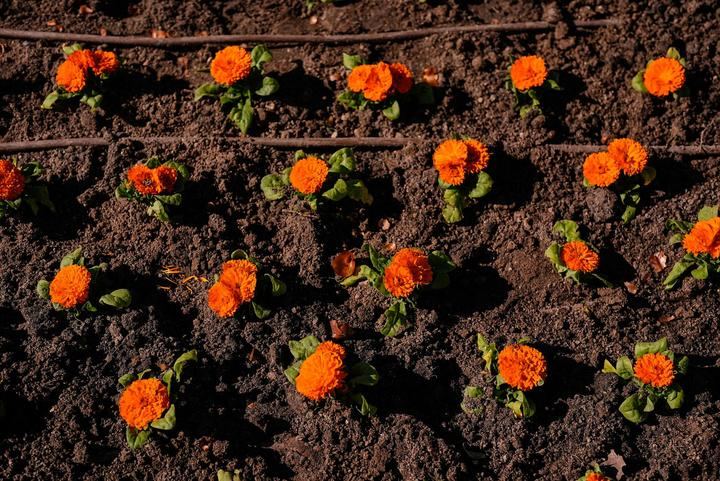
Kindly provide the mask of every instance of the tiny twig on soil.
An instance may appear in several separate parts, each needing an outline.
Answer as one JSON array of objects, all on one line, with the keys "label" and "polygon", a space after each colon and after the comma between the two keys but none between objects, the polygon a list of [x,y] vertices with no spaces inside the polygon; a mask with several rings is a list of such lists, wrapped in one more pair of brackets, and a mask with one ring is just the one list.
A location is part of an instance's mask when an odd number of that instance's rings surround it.
[{"label": "tiny twig on soil", "polygon": [[[170,38],[155,38],[143,36],[120,36],[31,31],[0,28],[0,38],[28,40],[37,40],[130,46],[162,47],[185,47],[215,44],[251,43],[296,43],[343,44],[369,42],[382,42],[417,39],[439,34],[455,34],[485,32],[497,32],[516,33],[549,31],[555,28],[555,23],[541,22],[526,22],[433,27],[412,30],[376,33],[348,34],[253,34],[190,36]],[[576,28],[596,28],[621,25],[621,21],[617,19],[602,19],[598,20],[579,20],[571,24]]]},{"label": "tiny twig on soil", "polygon": [[[316,138],[280,138],[258,137],[186,136],[181,137],[169,136],[144,137],[132,136],[120,136],[114,140],[98,137],[93,137],[0,143],[0,154],[38,151],[71,147],[108,147],[113,144],[122,142],[159,143],[220,142],[238,143],[280,148],[300,149],[305,148],[316,149],[349,147],[375,149],[398,149],[411,144],[438,143],[443,139],[360,137]],[[720,155],[720,145],[680,145],[672,146],[650,145],[648,149],[669,154],[688,155]],[[523,149],[547,148],[551,150],[569,153],[587,153],[598,152],[608,149],[605,145],[557,144],[547,144],[534,146],[522,146]],[[505,148],[518,147],[506,143]]]}]

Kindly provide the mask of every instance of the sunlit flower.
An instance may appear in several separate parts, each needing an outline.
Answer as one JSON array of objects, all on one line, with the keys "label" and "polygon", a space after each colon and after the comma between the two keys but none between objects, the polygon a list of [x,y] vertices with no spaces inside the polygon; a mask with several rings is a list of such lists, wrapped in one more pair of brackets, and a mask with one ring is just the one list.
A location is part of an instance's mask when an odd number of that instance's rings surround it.
[{"label": "sunlit flower", "polygon": [[297,391],[308,398],[314,400],[323,399],[344,385],[344,381],[347,376],[344,366],[345,349],[341,346],[329,341],[320,344],[315,351],[302,362],[298,375],[295,380]]},{"label": "sunlit flower", "polygon": [[547,375],[547,365],[543,354],[538,350],[534,348],[523,344],[506,346],[498,355],[498,364],[499,374],[506,383],[512,387],[524,391],[528,391],[543,383]]},{"label": "sunlit flower", "polygon": [[140,379],[133,382],[122,392],[119,401],[119,411],[120,415],[130,427],[139,430],[147,428],[150,423],[162,417],[164,412],[170,407],[170,403],[169,394],[166,386],[159,380],[155,378],[149,378],[147,379]]},{"label": "sunlit flower", "polygon": [[512,82],[516,89],[523,91],[540,86],[544,83],[547,77],[547,71],[545,63],[541,57],[535,56],[523,56],[514,61],[510,69],[510,75]]},{"label": "sunlit flower", "polygon": [[588,273],[595,271],[599,264],[599,256],[596,252],[589,248],[585,242],[577,240],[569,242],[563,245],[561,251],[560,256],[563,263],[570,270]]},{"label": "sunlit flower", "polygon": [[329,171],[329,167],[325,161],[313,156],[308,156],[297,161],[293,167],[289,175],[289,179],[292,186],[301,193],[306,194],[313,194],[318,192],[322,187],[327,177]]},{"label": "sunlit flower", "polygon": [[585,178],[589,184],[595,186],[606,187],[612,184],[619,178],[620,170],[615,159],[605,152],[597,152],[589,155],[586,159],[583,168],[583,173]]},{"label": "sunlit flower", "polygon": [[211,75],[218,84],[227,86],[231,86],[239,81],[244,79],[249,76],[252,65],[252,56],[244,49],[237,46],[229,46],[217,52],[211,63],[210,68]]},{"label": "sunlit flower", "polygon": [[645,148],[638,142],[634,140],[625,138],[612,140],[608,147],[608,154],[615,160],[616,164],[625,174],[630,176],[640,174],[646,167],[648,159],[648,154]]},{"label": "sunlit flower", "polygon": [[657,388],[667,387],[672,384],[674,377],[674,369],[673,362],[665,355],[658,353],[648,353],[636,360],[634,367],[634,372],[636,377],[645,384],[649,384]]},{"label": "sunlit flower", "polygon": [[658,59],[652,60],[647,66],[643,75],[643,84],[650,94],[657,96],[665,96],[678,90],[685,84],[685,70],[681,63],[677,60],[672,58],[663,57]]},{"label": "sunlit flower", "polygon": [[62,267],[50,284],[49,289],[50,297],[52,302],[68,309],[76,307],[86,302],[89,296],[89,291],[91,280],[91,275],[88,269],[83,266],[77,265],[70,265]]},{"label": "sunlit flower", "polygon": [[385,269],[384,274],[384,284],[389,293],[396,297],[407,297],[420,285],[426,285],[432,283],[433,275],[427,256],[420,249],[404,248],[397,252]]},{"label": "sunlit flower", "polygon": [[704,254],[709,254],[712,258],[716,258],[720,257],[720,218],[716,217],[708,220],[698,221],[691,230],[683,239],[683,246],[687,252],[697,255]]},{"label": "sunlit flower", "polygon": [[11,201],[15,200],[23,194],[25,186],[25,179],[20,169],[11,162],[7,160],[0,160],[0,200]]}]

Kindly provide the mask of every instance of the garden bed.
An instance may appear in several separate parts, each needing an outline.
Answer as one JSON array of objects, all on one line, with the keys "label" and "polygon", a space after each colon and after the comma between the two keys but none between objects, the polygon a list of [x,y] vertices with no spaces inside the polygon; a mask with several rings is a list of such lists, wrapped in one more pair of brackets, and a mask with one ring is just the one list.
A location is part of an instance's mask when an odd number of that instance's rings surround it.
[{"label": "garden bed", "polygon": [[[713,2],[572,2],[565,8],[498,1],[433,3],[362,1],[316,7],[314,24],[300,2],[88,2],[94,13],[78,15],[79,3],[38,1],[36,5],[0,0],[1,27],[50,31],[49,21],[77,33],[147,34],[154,28],[175,36],[208,33],[355,33],[458,24],[540,20],[618,18],[624,26],[574,32],[442,35],[408,42],[342,46],[309,45],[269,46],[276,57],[266,68],[281,82],[278,95],[257,103],[257,122],[250,134],[272,137],[414,137],[438,140],[462,132],[495,146],[488,170],[495,182],[493,193],[467,207],[465,221],[449,226],[441,218],[442,201],[432,160],[433,143],[381,150],[356,150],[358,170],[376,199],[372,206],[339,205],[330,212],[313,213],[300,201],[267,202],[260,189],[261,177],[291,165],[292,151],[212,140],[160,145],[123,141],[106,148],[74,148],[16,155],[22,161],[41,160],[59,214],[7,218],[0,227],[0,391],[8,415],[0,421],[0,479],[212,479],[218,469],[238,468],[245,479],[354,480],[578,479],[591,462],[604,462],[612,450],[625,459],[625,479],[652,480],[718,479],[720,467],[719,299],[716,284],[687,280],[673,292],[659,285],[669,269],[656,273],[649,258],[663,251],[669,266],[682,255],[681,248],[668,246],[664,223],[671,218],[691,219],[702,205],[718,203],[720,158],[652,154],[658,175],[636,219],[623,226],[615,197],[582,187],[582,154],[554,153],[540,146],[550,143],[599,144],[624,135],[652,145],[720,144],[717,31],[720,26]],[[0,141],[97,136],[235,136],[239,133],[212,102],[192,102],[193,89],[209,80],[208,63],[217,47],[185,49],[116,48],[127,69],[115,81],[120,94],[101,111],[72,107],[55,111],[39,110],[62,54],[57,44],[0,40]],[[331,256],[367,243],[443,250],[458,264],[448,289],[422,297],[410,328],[395,338],[382,338],[375,323],[387,304],[368,284],[345,290],[332,278]],[[311,334],[329,340],[331,319],[347,321],[356,331],[344,344],[377,368],[382,380],[367,396],[378,408],[378,416],[363,418],[353,408],[334,401],[314,405],[301,397],[282,373],[292,360],[287,342]],[[504,342],[530,336],[548,357],[549,379],[535,399],[539,412],[531,420],[517,420],[503,407],[488,402],[482,415],[465,414],[460,407],[465,386],[482,383],[481,358],[474,339],[477,332]],[[625,393],[618,379],[600,372],[604,360],[631,353],[633,343],[666,336],[675,352],[689,355],[692,368],[685,383],[686,403],[679,413],[662,413],[641,426],[630,425],[616,410]],[[342,52],[407,63],[416,73],[433,66],[444,76],[439,103],[391,122],[375,111],[348,111],[334,100],[345,87]],[[155,436],[143,450],[129,451],[117,410],[117,378],[126,372],[171,363],[180,353],[196,348],[200,356],[181,392],[177,432]],[[166,266],[209,279],[236,248],[247,249],[288,284],[288,292],[268,319],[218,319],[207,306],[207,284],[194,280],[176,286],[162,277]],[[55,312],[34,294],[37,281],[54,273],[59,258],[81,244],[94,262],[106,261],[135,298],[127,311],[77,319]],[[113,192],[128,167],[153,155],[185,163],[192,168],[179,221],[166,225],[147,216],[141,206],[115,199]],[[587,228],[586,239],[599,248],[615,288],[591,288],[564,282],[544,256],[554,221],[573,218]],[[502,84],[511,55],[538,54],[561,73],[565,89],[543,115],[520,120]],[[648,59],[660,55],[673,44],[687,53],[691,97],[660,102],[631,90],[629,81]]]}]

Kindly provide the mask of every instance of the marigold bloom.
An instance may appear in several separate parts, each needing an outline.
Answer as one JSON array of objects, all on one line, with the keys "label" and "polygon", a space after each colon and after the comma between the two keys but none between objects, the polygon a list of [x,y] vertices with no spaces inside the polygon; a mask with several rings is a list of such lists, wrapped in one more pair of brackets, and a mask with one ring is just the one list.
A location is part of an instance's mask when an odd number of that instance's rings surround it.
[{"label": "marigold bloom", "polygon": [[119,399],[119,411],[120,415],[126,422],[131,427],[138,430],[144,430],[152,422],[162,417],[164,412],[170,407],[170,401],[167,388],[159,379],[153,378],[135,380],[123,391]]},{"label": "marigold bloom", "polygon": [[343,386],[347,374],[344,368],[345,349],[341,346],[329,341],[320,344],[315,351],[301,364],[298,375],[295,380],[297,391],[308,398],[316,401],[324,398]]},{"label": "marigold bloom", "polygon": [[223,318],[233,316],[239,307],[240,303],[238,295],[229,287],[225,284],[221,282],[216,282],[210,289],[208,292],[208,305],[218,316]]},{"label": "marigold bloom", "polygon": [[643,75],[643,84],[650,94],[657,96],[665,96],[678,90],[685,84],[685,69],[679,61],[671,58],[664,57],[650,61]]},{"label": "marigold bloom", "polygon": [[649,384],[654,387],[659,388],[670,386],[674,379],[674,369],[673,362],[665,355],[658,353],[648,353],[636,360],[634,367],[634,372],[636,377],[645,384]]},{"label": "marigold bloom", "polygon": [[364,97],[371,101],[377,102],[385,100],[389,95],[393,86],[393,76],[389,66],[383,62],[373,65],[366,80],[363,92]]},{"label": "marigold bloom", "polygon": [[352,69],[347,78],[349,91],[358,92],[362,92],[364,89],[368,78],[372,70],[372,66],[367,64],[357,66]]},{"label": "marigold bloom", "polygon": [[583,171],[584,176],[588,183],[595,186],[606,187],[612,184],[619,178],[620,170],[615,159],[605,152],[597,152],[589,155],[584,162]]},{"label": "marigold bloom", "polygon": [[58,68],[56,75],[56,84],[68,92],[75,93],[80,91],[86,86],[86,70],[69,60],[65,60]]},{"label": "marigold bloom", "polygon": [[586,475],[585,480],[588,481],[609,481],[611,480],[602,474],[597,472],[591,472]]},{"label": "marigold bloom", "polygon": [[0,160],[0,200],[11,201],[15,200],[21,196],[25,188],[25,179],[20,169],[11,162],[7,160]]},{"label": "marigold bloom", "polygon": [[50,284],[49,289],[51,301],[63,307],[68,309],[76,307],[86,302],[89,296],[89,291],[91,280],[91,275],[89,271],[86,267],[78,265],[70,265],[62,267]]},{"label": "marigold bloom", "polygon": [[471,173],[477,173],[485,169],[488,165],[490,157],[488,149],[486,145],[474,139],[467,139],[463,141],[466,144],[468,151],[466,166],[467,171]]},{"label": "marigold bloom", "polygon": [[468,153],[469,149],[467,144],[461,140],[455,140],[451,139],[443,142],[438,146],[433,155],[433,162],[436,169],[438,170],[440,178],[445,183],[453,185],[460,185],[464,181],[465,175],[465,165],[468,158]]},{"label": "marigold bloom", "polygon": [[599,264],[599,256],[596,252],[589,248],[585,242],[577,240],[569,242],[563,245],[561,251],[560,256],[563,263],[570,270],[588,273],[595,271]]},{"label": "marigold bloom", "polygon": [[224,263],[222,267],[222,272],[220,276],[219,281],[231,289],[235,294],[240,304],[250,302],[254,297],[257,281],[257,266],[253,263],[247,260],[232,260]]},{"label": "marigold bloom", "polygon": [[178,173],[177,170],[168,166],[162,165],[152,170],[153,171],[161,192],[167,194],[172,193],[174,187],[177,180]]},{"label": "marigold bloom", "polygon": [[389,65],[392,77],[392,87],[398,92],[402,94],[409,92],[413,85],[413,74],[407,66],[401,63],[393,63]]},{"label": "marigold bloom", "polygon": [[217,52],[211,64],[210,69],[211,74],[215,81],[219,84],[227,86],[231,86],[237,82],[248,77],[251,71],[252,63],[251,55],[243,48],[236,46],[229,46]]},{"label": "marigold bloom", "polygon": [[712,258],[716,258],[720,257],[720,218],[716,217],[708,220],[698,221],[691,230],[683,239],[683,246],[686,251],[695,255],[705,254],[709,254]]},{"label": "marigold bloom", "polygon": [[137,164],[129,169],[127,176],[135,189],[142,195],[157,195],[162,191],[162,187],[159,183],[157,177],[154,173],[153,169],[151,169],[144,164]]},{"label": "marigold bloom", "polygon": [[636,175],[641,173],[646,167],[648,159],[648,154],[645,148],[638,142],[634,140],[626,138],[612,140],[608,147],[608,153],[615,161],[617,166],[627,175]]},{"label": "marigold bloom", "polygon": [[535,56],[523,56],[514,61],[510,69],[510,75],[512,82],[516,89],[523,91],[540,86],[544,83],[547,77],[547,71],[545,63],[541,57]]},{"label": "marigold bloom", "polygon": [[538,350],[534,348],[523,344],[506,346],[498,355],[498,364],[499,374],[507,384],[514,388],[524,391],[528,391],[534,388],[543,382],[547,375],[547,366],[546,361],[542,353]]},{"label": "marigold bloom", "polygon": [[87,49],[77,50],[68,55],[67,60],[85,71],[93,67],[95,63],[95,59],[92,51]]},{"label": "marigold bloom", "polygon": [[108,75],[114,73],[119,69],[120,63],[115,53],[98,50],[92,53],[92,59],[93,61],[91,67],[93,71],[96,75]]},{"label": "marigold bloom", "polygon": [[292,186],[301,193],[306,194],[313,194],[318,192],[322,187],[327,177],[329,170],[328,164],[319,158],[313,156],[309,156],[297,161],[293,167],[289,175],[289,179]]},{"label": "marigold bloom", "polygon": [[433,273],[428,258],[421,249],[405,248],[397,252],[385,269],[384,274],[384,284],[387,290],[395,297],[408,297],[414,290],[417,286],[429,284],[433,281]]}]

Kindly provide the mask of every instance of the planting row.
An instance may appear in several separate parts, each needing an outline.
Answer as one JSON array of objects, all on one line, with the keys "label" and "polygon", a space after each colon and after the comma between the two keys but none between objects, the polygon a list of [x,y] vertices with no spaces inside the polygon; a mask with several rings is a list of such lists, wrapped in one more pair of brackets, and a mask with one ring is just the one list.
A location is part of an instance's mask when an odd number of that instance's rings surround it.
[{"label": "planting row", "polygon": [[[357,55],[343,54],[342,62],[347,70],[347,90],[336,97],[344,107],[355,110],[369,108],[380,111],[390,120],[398,119],[404,109],[432,105],[435,101],[434,88],[439,86],[438,73],[424,72],[420,82],[404,63],[382,62],[369,64]],[[281,88],[277,80],[264,74],[264,66],[273,59],[271,53],[264,45],[258,45],[250,52],[238,46],[227,47],[217,52],[210,65],[210,71],[213,81],[200,86],[195,90],[195,101],[205,98],[218,100],[222,109],[227,112],[229,118],[243,133],[247,133],[253,122],[253,97],[269,97]],[[113,94],[110,79],[122,67],[115,53],[98,50],[94,51],[83,49],[78,43],[64,48],[66,58],[57,69],[56,77],[57,89],[50,93],[42,104],[42,108],[52,108],[60,101],[78,100],[94,108],[101,106],[104,96]],[[513,95],[515,106],[522,118],[534,110],[542,112],[543,103],[553,101],[552,91],[562,91],[562,72],[549,69],[543,59],[535,55],[519,57],[509,66],[505,87]],[[685,61],[676,49],[670,48],[664,57],[651,60],[632,78],[631,85],[637,91],[660,98],[671,96],[675,98],[687,94]]]}]

